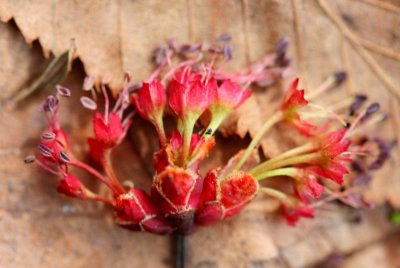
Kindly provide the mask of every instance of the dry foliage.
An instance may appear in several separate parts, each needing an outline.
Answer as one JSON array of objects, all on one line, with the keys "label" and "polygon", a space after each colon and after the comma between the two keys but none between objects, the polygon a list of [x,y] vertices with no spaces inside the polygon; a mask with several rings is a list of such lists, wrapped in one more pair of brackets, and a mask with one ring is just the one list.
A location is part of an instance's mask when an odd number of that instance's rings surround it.
[{"label": "dry foliage", "polygon": [[[18,28],[9,23],[0,25],[0,100],[5,100],[27,85],[44,69],[46,62],[36,42],[31,49],[24,43],[38,40],[46,56],[52,53],[57,56],[69,48],[70,39],[74,38],[86,73],[98,77],[110,71],[116,80],[113,86],[116,91],[124,71],[131,71],[139,81],[151,71],[150,50],[172,36],[181,42],[210,40],[227,31],[234,36],[235,57],[231,68],[236,69],[245,67],[273,49],[276,41],[286,35],[292,40],[291,52],[304,87],[312,91],[332,72],[345,69],[350,77],[343,89],[318,102],[328,104],[355,92],[364,92],[381,102],[384,110],[390,114],[390,120],[370,132],[382,135],[388,138],[399,137],[400,116],[398,90],[400,86],[400,3],[395,1],[358,0],[346,1],[309,0],[215,1],[210,0],[138,1],[48,1],[0,0],[0,19],[6,22],[13,18]],[[113,225],[110,212],[105,208],[73,201],[59,196],[54,191],[54,178],[34,168],[27,168],[22,161],[25,154],[34,150],[35,140],[44,126],[44,120],[37,111],[39,98],[32,98],[12,111],[6,110],[0,112],[0,172],[2,180],[0,187],[0,267],[52,267],[56,266],[83,267],[170,267],[173,262],[171,238],[154,236],[122,230]],[[336,208],[319,211],[318,220],[305,222],[294,230],[266,212],[274,209],[274,203],[258,198],[242,215],[213,227],[202,229],[188,239],[188,267],[302,267],[317,264],[333,253],[348,254],[372,244],[345,261],[344,267],[389,267],[396,267],[392,260],[378,261],[390,253],[393,261],[400,255],[392,249],[399,243],[398,239],[379,241],[393,231],[386,219],[385,210],[367,212],[363,223],[352,223],[349,212]],[[287,82],[258,92],[229,119],[226,130],[244,138],[248,132],[252,136],[271,112]],[[138,123],[145,128],[133,130],[132,144],[126,143],[117,152],[116,159],[124,158],[124,162],[116,161],[122,177],[146,184],[152,170],[147,164],[155,145],[148,139],[145,147],[145,137],[154,134],[145,123]],[[64,84],[73,90],[75,98],[65,105],[65,122],[76,143],[76,153],[85,157],[85,137],[91,133],[88,114],[77,108],[80,85],[83,79],[83,69],[75,63],[73,72]],[[365,194],[368,200],[382,204],[387,201],[400,208],[399,158],[398,153],[376,177]],[[289,145],[283,129],[278,128],[261,142],[266,155],[276,154]],[[222,142],[210,159],[215,163],[223,162],[244,143],[236,138]],[[321,8],[321,4],[327,4],[328,9]],[[367,257],[375,260],[365,263]],[[134,154],[127,152],[136,147]],[[334,19],[339,19],[341,24],[337,25]]]}]

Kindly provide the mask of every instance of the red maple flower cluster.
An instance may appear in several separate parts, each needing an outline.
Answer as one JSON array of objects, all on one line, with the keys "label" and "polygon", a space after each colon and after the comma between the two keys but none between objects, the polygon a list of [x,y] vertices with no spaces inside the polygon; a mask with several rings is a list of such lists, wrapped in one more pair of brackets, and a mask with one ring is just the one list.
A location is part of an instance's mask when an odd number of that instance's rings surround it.
[{"label": "red maple flower cluster", "polygon": [[[95,101],[87,96],[81,98],[82,105],[93,111],[93,137],[88,138],[90,155],[102,169],[98,170],[78,160],[73,154],[68,136],[61,126],[58,119],[60,98],[72,95],[67,88],[58,87],[56,96],[49,96],[42,105],[42,109],[47,115],[49,122],[48,128],[41,136],[36,162],[44,169],[60,177],[57,190],[61,193],[74,198],[104,202],[114,209],[117,224],[131,230],[162,234],[174,232],[181,234],[191,234],[199,226],[206,226],[237,214],[260,192],[281,201],[283,214],[289,224],[294,225],[300,217],[314,217],[314,208],[309,200],[320,198],[325,190],[324,180],[328,179],[341,185],[348,170],[346,166],[351,160],[351,143],[348,138],[350,129],[337,127],[326,124],[320,127],[303,119],[300,111],[309,106],[303,91],[298,89],[298,78],[293,82],[275,114],[265,122],[246,150],[237,154],[225,167],[215,167],[205,174],[200,173],[200,166],[214,147],[216,141],[213,135],[225,119],[251,96],[250,85],[270,84],[291,67],[285,56],[286,43],[279,45],[276,53],[267,57],[249,69],[234,73],[228,73],[215,68],[215,60],[220,53],[228,60],[232,55],[232,48],[226,44],[222,48],[200,45],[189,48],[172,43],[155,51],[155,57],[158,67],[146,82],[133,84],[128,74],[112,109],[107,92],[107,81],[95,86],[93,79],[86,79],[84,85],[85,91],[102,92],[105,101],[104,110],[99,110]],[[113,151],[124,139],[132,123],[132,117],[136,111],[141,117],[154,125],[158,135],[160,150],[154,154],[154,173],[151,189],[141,189],[131,185],[122,185],[114,172],[111,159]],[[305,144],[249,168],[249,160],[264,133],[278,122],[286,123],[305,137]],[[71,172],[70,166],[80,168],[99,180],[110,190],[112,196],[102,196],[89,190],[79,178]],[[267,178],[285,176],[293,178],[293,194],[287,193],[261,185],[260,181]],[[164,118],[169,113],[177,120],[173,130],[169,134],[164,128]],[[186,55],[191,53],[195,56],[172,67],[172,55]],[[211,62],[200,62],[206,51],[212,53]],[[371,115],[371,109],[361,114],[356,121],[360,121]],[[206,114],[207,120],[199,120]],[[31,156],[26,162],[34,161]]]}]

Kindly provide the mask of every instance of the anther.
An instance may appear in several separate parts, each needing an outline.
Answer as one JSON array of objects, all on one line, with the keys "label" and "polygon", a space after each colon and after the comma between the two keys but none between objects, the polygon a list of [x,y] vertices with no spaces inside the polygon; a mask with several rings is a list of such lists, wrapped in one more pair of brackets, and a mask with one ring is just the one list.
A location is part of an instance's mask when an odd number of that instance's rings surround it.
[{"label": "anther", "polygon": [[45,157],[51,157],[52,151],[50,148],[43,144],[39,144],[38,149],[41,155],[43,155]]},{"label": "anther", "polygon": [[31,155],[29,155],[25,157],[24,162],[26,164],[30,164],[34,162],[35,162],[36,159],[35,156]]},{"label": "anther", "polygon": [[355,100],[354,101],[351,105],[350,107],[349,114],[351,116],[353,116],[357,111],[364,103],[367,99],[367,97],[368,96],[359,94],[355,96]]},{"label": "anther", "polygon": [[86,91],[91,91],[89,90],[93,89],[94,85],[94,78],[92,76],[88,76],[86,77],[85,78],[83,84],[83,90]]},{"label": "anther", "polygon": [[44,141],[51,141],[55,140],[56,136],[55,133],[46,131],[47,132],[42,133],[41,136],[41,140]]},{"label": "anther", "polygon": [[334,74],[336,84],[334,85],[338,87],[339,86],[343,84],[347,78],[347,73],[344,71],[339,71]]},{"label": "anther", "polygon": [[95,110],[97,109],[97,105],[95,101],[94,102],[91,98],[84,96],[83,95],[80,99],[81,104],[87,109],[91,110]]},{"label": "anther", "polygon": [[56,89],[58,94],[63,97],[70,97],[71,95],[71,93],[69,89],[65,87],[58,85],[57,84]]},{"label": "anther", "polygon": [[70,163],[71,161],[71,160],[67,153],[62,151],[59,153],[59,157],[61,160],[62,161],[65,163]]}]

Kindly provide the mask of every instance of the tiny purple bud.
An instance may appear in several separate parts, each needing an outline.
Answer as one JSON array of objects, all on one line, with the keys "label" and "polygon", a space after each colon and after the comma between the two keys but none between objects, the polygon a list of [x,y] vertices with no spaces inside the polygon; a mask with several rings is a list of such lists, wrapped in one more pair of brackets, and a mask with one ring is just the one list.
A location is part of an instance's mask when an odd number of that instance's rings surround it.
[{"label": "tiny purple bud", "polygon": [[232,38],[231,34],[227,33],[225,33],[221,35],[217,38],[217,42],[226,42],[231,40]]},{"label": "tiny purple bud", "polygon": [[362,163],[358,160],[354,160],[353,162],[352,160],[351,166],[354,171],[361,174],[364,174],[366,170],[365,169],[365,168]]},{"label": "tiny purple bud", "polygon": [[29,155],[25,157],[24,162],[25,164],[29,164],[35,162],[36,159],[35,156],[31,155]]},{"label": "tiny purple bud", "polygon": [[334,74],[335,80],[336,87],[337,86],[339,86],[343,84],[347,78],[347,73],[344,71],[339,71]]},{"label": "tiny purple bud", "polygon": [[366,113],[367,116],[371,115],[377,112],[380,108],[380,104],[375,102],[376,103],[373,103],[367,108]]},{"label": "tiny purple bud", "polygon": [[49,96],[48,96],[42,104],[41,107],[41,111],[48,112],[54,112],[54,111],[57,107],[59,102],[57,98],[55,96],[51,95]]},{"label": "tiny purple bud", "polygon": [[369,106],[368,107],[365,112],[364,116],[362,117],[360,121],[363,122],[370,118],[370,117],[380,109],[380,107],[379,103],[375,103],[377,102],[373,103]]},{"label": "tiny purple bud", "polygon": [[278,56],[283,55],[285,55],[287,51],[289,44],[289,39],[286,37],[284,37],[279,40],[276,45],[276,53]]},{"label": "tiny purple bud", "polygon": [[232,44],[225,44],[223,48],[223,51],[224,59],[227,61],[231,60],[233,57],[233,48]]},{"label": "tiny purple bud", "polygon": [[65,163],[70,163],[71,161],[71,160],[67,153],[62,151],[59,153],[59,158]]},{"label": "tiny purple bud", "polygon": [[83,95],[80,99],[81,104],[87,109],[91,110],[95,110],[97,109],[97,105],[95,101],[88,97],[84,96]]},{"label": "tiny purple bud", "polygon": [[41,140],[44,141],[53,141],[56,137],[55,133],[51,132],[47,132],[47,131],[41,134]]},{"label": "tiny purple bud", "polygon": [[282,67],[286,67],[289,66],[291,61],[286,56],[287,50],[289,43],[289,39],[285,37],[285,38],[280,39],[277,43],[276,48],[276,55],[275,64]]},{"label": "tiny purple bud", "polygon": [[71,93],[69,89],[65,87],[58,85],[56,85],[56,89],[58,94],[63,97],[70,97],[71,95]]},{"label": "tiny purple bud", "polygon": [[355,100],[354,101],[351,105],[349,111],[349,115],[351,116],[355,115],[355,114],[361,107],[365,102],[367,100],[367,96],[365,95],[359,94],[355,96]]},{"label": "tiny purple bud", "polygon": [[41,144],[39,144],[38,149],[40,154],[46,157],[51,157],[52,151],[50,148],[45,145]]}]

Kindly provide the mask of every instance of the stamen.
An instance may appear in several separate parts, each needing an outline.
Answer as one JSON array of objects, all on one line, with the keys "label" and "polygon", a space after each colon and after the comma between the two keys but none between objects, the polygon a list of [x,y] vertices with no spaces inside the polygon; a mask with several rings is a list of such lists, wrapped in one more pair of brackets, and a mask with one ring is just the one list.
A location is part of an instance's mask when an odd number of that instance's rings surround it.
[{"label": "stamen", "polygon": [[25,157],[24,162],[26,164],[30,164],[34,162],[35,162],[36,158],[34,155],[29,155]]},{"label": "stamen", "polygon": [[104,112],[105,124],[108,125],[109,109],[109,100],[106,88],[104,84],[102,84],[101,87],[102,92],[104,97],[105,103],[105,110]]},{"label": "stamen", "polygon": [[380,106],[378,103],[372,103],[364,112],[360,113],[357,117],[353,122],[351,126],[343,137],[342,141],[343,140],[350,135],[350,134],[355,128],[359,123],[364,121],[371,117],[371,115],[372,115],[379,110]]},{"label": "stamen", "polygon": [[84,96],[83,95],[80,99],[80,101],[84,108],[91,110],[95,110],[97,109],[97,105],[95,101],[88,97]]},{"label": "stamen", "polygon": [[310,100],[315,98],[319,96],[323,93],[327,91],[332,88],[340,86],[345,80],[347,77],[346,73],[343,71],[339,71],[330,76],[315,90],[307,94],[306,99]]},{"label": "stamen", "polygon": [[359,120],[364,121],[370,117],[380,109],[380,107],[379,103],[375,103],[377,102],[373,103],[369,106],[368,107],[365,112],[364,116]]},{"label": "stamen", "polygon": [[51,141],[55,140],[56,136],[56,134],[55,133],[46,131],[47,132],[42,133],[41,136],[41,140],[44,141]]},{"label": "stamen", "polygon": [[336,84],[334,85],[337,87],[343,84],[344,82],[347,78],[347,73],[344,71],[339,71],[334,74]]},{"label": "stamen", "polygon": [[52,151],[49,147],[45,146],[47,145],[39,144],[38,149],[40,154],[44,156],[45,157],[51,157],[52,155]]},{"label": "stamen", "polygon": [[353,136],[360,133],[365,132],[366,129],[379,123],[382,122],[388,118],[387,114],[381,113],[382,114],[378,114],[369,119],[368,121],[364,123],[359,127],[358,128],[353,130],[349,136]]},{"label": "stamen", "polygon": [[59,95],[63,97],[70,97],[71,95],[71,93],[69,89],[65,87],[58,85],[56,85],[56,90],[58,94]]}]

